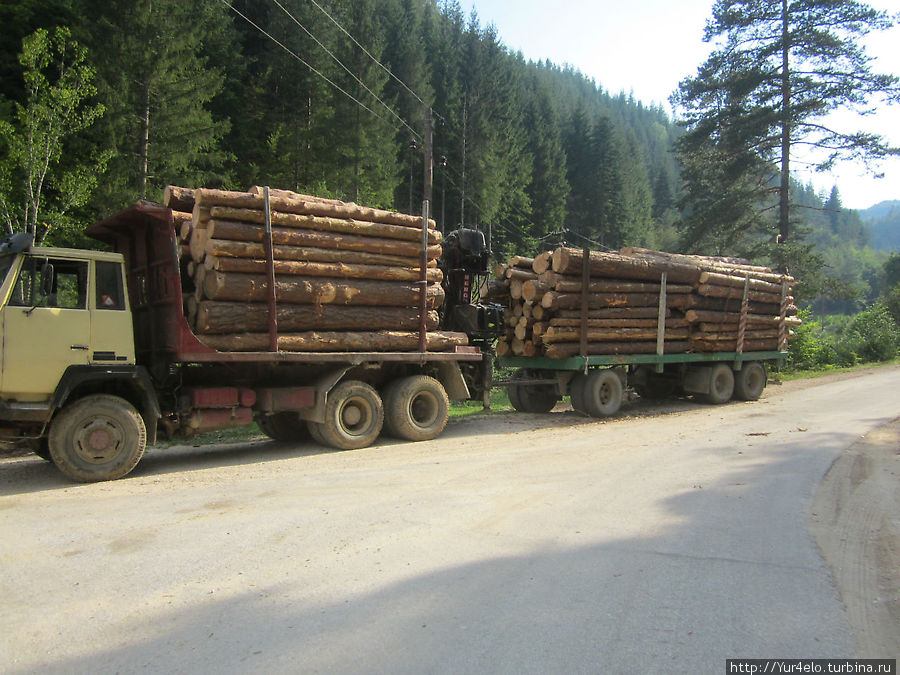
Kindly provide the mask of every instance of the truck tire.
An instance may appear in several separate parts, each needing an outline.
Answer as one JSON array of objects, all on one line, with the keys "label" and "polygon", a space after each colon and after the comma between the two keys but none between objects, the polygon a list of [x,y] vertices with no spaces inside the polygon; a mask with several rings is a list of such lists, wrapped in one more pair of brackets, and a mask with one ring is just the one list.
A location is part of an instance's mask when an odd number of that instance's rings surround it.
[{"label": "truck tire", "polygon": [[340,449],[356,449],[368,446],[377,438],[382,429],[384,418],[383,403],[376,390],[364,382],[349,379],[337,385],[329,392],[325,408],[325,420],[318,426],[317,431],[325,445]]},{"label": "truck tire", "polygon": [[129,473],[141,459],[146,446],[146,431],[143,419],[131,403],[117,396],[99,394],[85,397],[63,408],[51,423],[49,441],[51,457],[58,468],[71,479],[82,482],[87,482],[117,479]]},{"label": "truck tire", "polygon": [[[514,385],[509,388],[510,402],[517,411],[540,414],[548,413],[561,398],[552,384],[538,384],[536,385]],[[513,376],[513,380],[521,380],[536,379],[540,376],[540,372],[530,369],[519,369]]]},{"label": "truck tire", "polygon": [[710,379],[710,391],[704,395],[704,400],[708,403],[715,405],[723,404],[729,401],[732,397],[735,386],[735,381],[734,372],[730,365],[726,363],[719,363],[709,367],[711,368]]},{"label": "truck tire", "polygon": [[592,370],[586,377],[583,388],[583,399],[586,412],[593,417],[605,417],[613,415],[620,409],[623,399],[624,388],[620,378],[612,367],[598,370]]},{"label": "truck tire", "polygon": [[302,441],[310,436],[306,423],[294,412],[285,411],[269,415],[258,415],[256,421],[262,432],[274,440],[287,442]]},{"label": "truck tire", "polygon": [[767,383],[767,372],[764,364],[757,361],[754,361],[743,364],[741,370],[735,375],[734,392],[734,398],[745,401],[754,401],[759,399]]},{"label": "truck tire", "polygon": [[411,441],[426,441],[437,437],[445,428],[449,414],[449,399],[443,386],[437,379],[424,375],[416,375],[395,380],[384,391],[384,426],[389,435]]}]

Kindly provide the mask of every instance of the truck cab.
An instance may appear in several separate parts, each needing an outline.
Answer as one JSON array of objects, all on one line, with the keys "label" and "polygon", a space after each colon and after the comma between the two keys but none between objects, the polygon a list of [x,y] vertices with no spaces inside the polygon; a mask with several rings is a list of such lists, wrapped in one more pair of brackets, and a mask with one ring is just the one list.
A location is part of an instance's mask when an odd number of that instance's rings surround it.
[{"label": "truck cab", "polygon": [[[125,284],[123,257],[116,253],[31,246],[30,236],[16,235],[0,246],[0,442],[28,446],[44,458],[50,460],[49,425],[57,414],[62,415],[78,401],[90,396],[104,396],[107,404],[122,407],[129,419],[151,399],[149,381],[138,384],[141,374],[136,365],[132,320]],[[75,440],[87,470],[102,464],[126,434],[112,412],[107,420],[93,421]],[[141,433],[146,437],[146,427],[140,419]],[[52,457],[58,463],[73,459]]]}]

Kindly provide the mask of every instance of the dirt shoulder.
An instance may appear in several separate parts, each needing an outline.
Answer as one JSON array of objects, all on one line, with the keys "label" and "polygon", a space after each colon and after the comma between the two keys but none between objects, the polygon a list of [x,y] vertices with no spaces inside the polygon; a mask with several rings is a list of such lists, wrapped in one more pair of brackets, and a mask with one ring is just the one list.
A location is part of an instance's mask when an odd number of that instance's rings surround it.
[{"label": "dirt shoulder", "polygon": [[833,464],[815,493],[808,522],[809,529],[832,573],[857,640],[857,658],[895,658],[900,640],[900,417],[891,423],[873,431],[845,451]]}]

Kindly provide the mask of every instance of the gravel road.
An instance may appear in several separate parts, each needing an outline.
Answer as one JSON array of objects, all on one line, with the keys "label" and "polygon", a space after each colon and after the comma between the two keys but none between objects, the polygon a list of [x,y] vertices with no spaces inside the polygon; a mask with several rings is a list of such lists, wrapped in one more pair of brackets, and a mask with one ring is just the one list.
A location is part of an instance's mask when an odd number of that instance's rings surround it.
[{"label": "gravel road", "polygon": [[617,418],[597,422],[562,409],[548,415],[495,415],[453,420],[439,440],[420,444],[386,442],[359,452],[326,452],[315,446],[258,441],[228,446],[150,450],[133,475],[111,483],[73,485],[36,457],[0,459],[0,670],[6,673],[184,672],[473,673],[722,672],[726,658],[896,657],[900,638],[900,395],[900,368],[890,367],[859,374],[771,386],[761,401],[709,407],[682,400],[655,407],[635,400]]}]

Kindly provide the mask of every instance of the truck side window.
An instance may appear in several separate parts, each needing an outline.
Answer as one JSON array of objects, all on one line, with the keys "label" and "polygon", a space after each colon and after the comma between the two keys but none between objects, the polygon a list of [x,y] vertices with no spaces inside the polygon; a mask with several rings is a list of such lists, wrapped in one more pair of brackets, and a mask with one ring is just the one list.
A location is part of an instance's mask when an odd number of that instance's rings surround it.
[{"label": "truck side window", "polygon": [[96,307],[100,310],[125,310],[124,293],[120,266],[118,263],[97,261],[95,265],[96,275]]},{"label": "truck side window", "polygon": [[[31,307],[52,307],[68,309],[85,309],[87,288],[87,262],[58,259],[49,259],[30,257],[24,263],[14,288],[10,302],[11,305]],[[46,297],[42,295],[40,279],[42,266],[46,263],[52,266],[54,275],[50,294]]]}]

